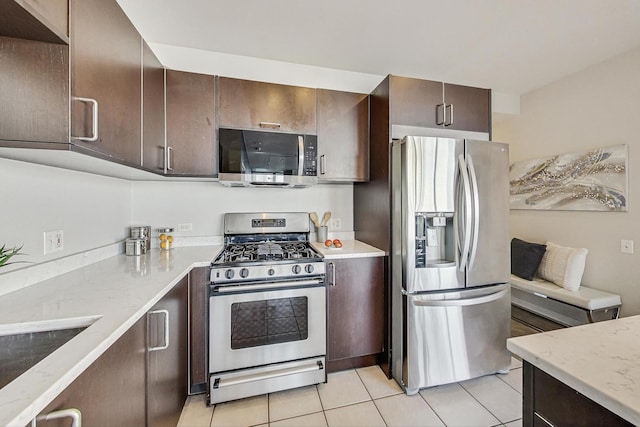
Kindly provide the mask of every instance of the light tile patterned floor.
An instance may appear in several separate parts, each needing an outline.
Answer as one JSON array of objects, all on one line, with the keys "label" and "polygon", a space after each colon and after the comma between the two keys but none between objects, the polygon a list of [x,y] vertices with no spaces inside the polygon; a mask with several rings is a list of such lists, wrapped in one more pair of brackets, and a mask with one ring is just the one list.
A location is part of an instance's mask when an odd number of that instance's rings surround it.
[{"label": "light tile patterned floor", "polygon": [[257,426],[261,427],[354,426],[495,426],[521,427],[522,401],[522,373],[521,362],[514,358],[508,375],[491,375],[463,382],[424,389],[414,396],[406,396],[394,380],[388,380],[380,368],[376,366],[329,374],[328,383],[239,400],[210,407],[206,407],[204,394],[187,399],[178,427]]}]

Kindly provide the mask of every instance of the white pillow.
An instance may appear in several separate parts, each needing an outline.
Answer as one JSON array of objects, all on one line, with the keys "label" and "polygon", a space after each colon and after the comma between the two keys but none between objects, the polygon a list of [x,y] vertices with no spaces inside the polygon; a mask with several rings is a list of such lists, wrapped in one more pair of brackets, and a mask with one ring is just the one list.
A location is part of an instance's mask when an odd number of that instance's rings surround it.
[{"label": "white pillow", "polygon": [[547,240],[546,245],[546,251],[542,259],[538,269],[538,276],[544,279],[552,282],[570,291],[578,291],[584,271],[588,250],[584,248],[574,248],[561,246]]}]

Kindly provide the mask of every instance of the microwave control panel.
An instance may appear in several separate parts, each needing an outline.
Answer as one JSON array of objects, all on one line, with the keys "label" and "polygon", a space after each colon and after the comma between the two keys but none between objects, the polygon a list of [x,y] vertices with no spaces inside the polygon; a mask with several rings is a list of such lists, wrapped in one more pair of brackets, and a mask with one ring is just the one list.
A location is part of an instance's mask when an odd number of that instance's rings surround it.
[{"label": "microwave control panel", "polygon": [[304,176],[317,176],[317,139],[315,136],[305,135],[304,146],[304,159],[303,172]]}]

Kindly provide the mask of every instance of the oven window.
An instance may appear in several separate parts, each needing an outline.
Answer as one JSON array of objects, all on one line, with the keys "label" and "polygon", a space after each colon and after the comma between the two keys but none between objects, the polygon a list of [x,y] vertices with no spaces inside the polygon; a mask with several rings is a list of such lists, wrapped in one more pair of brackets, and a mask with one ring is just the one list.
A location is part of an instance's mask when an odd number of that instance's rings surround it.
[{"label": "oven window", "polygon": [[255,347],[273,344],[304,340],[308,338],[308,323],[307,319],[308,303],[307,297],[288,298],[274,299],[236,303],[231,305],[231,348],[235,350],[245,348]]}]

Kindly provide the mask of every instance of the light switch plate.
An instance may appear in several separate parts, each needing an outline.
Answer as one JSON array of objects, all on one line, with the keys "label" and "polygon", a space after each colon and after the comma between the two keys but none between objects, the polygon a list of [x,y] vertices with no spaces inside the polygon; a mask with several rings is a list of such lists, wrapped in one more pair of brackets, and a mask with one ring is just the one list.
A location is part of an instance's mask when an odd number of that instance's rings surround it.
[{"label": "light switch plate", "polygon": [[44,255],[52,253],[59,252],[63,251],[64,247],[63,234],[63,230],[56,230],[52,231],[44,232]]}]

